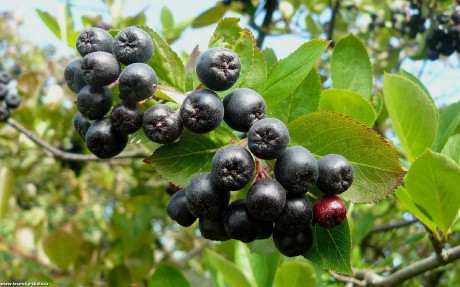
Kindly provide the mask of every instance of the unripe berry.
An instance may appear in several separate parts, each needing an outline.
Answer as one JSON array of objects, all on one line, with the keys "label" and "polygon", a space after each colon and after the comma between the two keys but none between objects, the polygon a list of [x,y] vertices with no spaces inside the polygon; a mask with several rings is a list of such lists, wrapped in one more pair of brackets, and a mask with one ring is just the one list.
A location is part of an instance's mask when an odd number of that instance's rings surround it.
[{"label": "unripe berry", "polygon": [[324,195],[315,201],[313,206],[314,214],[314,221],[324,228],[330,229],[342,223],[346,218],[346,207],[344,203],[341,199],[334,195]]}]

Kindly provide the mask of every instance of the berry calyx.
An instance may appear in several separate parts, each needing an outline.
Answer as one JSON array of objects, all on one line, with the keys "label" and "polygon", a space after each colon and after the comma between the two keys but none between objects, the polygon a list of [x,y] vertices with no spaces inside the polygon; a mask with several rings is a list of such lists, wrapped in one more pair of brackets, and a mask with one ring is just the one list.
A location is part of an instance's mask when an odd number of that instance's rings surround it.
[{"label": "berry calyx", "polygon": [[113,129],[120,133],[127,134],[131,134],[135,132],[142,127],[143,118],[143,114],[137,105],[129,106],[124,103],[120,103],[115,106],[112,110],[110,117],[112,124]]},{"label": "berry calyx", "polygon": [[255,122],[248,132],[248,147],[253,154],[259,158],[267,160],[275,159],[283,154],[287,147],[290,139],[289,132],[284,123],[277,119],[273,118],[267,118]]},{"label": "berry calyx", "polygon": [[151,107],[144,113],[142,124],[143,130],[147,138],[154,142],[162,144],[166,144],[171,143],[178,139],[182,133],[183,127],[180,121],[179,116],[172,108],[166,105],[162,104],[158,104]]},{"label": "berry calyx", "polygon": [[153,54],[154,48],[152,40],[147,32],[139,28],[133,27],[129,27],[122,30],[115,36],[114,41],[114,53],[117,60],[126,65],[129,65],[133,63],[145,63],[149,61]]},{"label": "berry calyx", "polygon": [[102,51],[112,53],[113,47],[113,38],[108,32],[103,29],[95,27],[91,27],[93,28],[88,28],[83,30],[79,35],[76,42],[76,46],[77,50],[80,54],[83,57],[90,53],[98,51]]}]

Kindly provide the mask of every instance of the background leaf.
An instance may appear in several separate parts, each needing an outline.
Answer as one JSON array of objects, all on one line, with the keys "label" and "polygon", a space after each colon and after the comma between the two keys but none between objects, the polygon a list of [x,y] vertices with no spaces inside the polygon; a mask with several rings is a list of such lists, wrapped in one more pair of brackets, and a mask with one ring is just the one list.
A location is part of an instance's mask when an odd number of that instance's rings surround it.
[{"label": "background leaf", "polygon": [[49,13],[48,12],[37,9],[35,9],[36,13],[38,14],[41,19],[50,30],[58,39],[62,39],[61,31],[60,27],[56,18]]},{"label": "background leaf", "polygon": [[312,226],[313,236],[314,240],[312,248],[304,255],[305,258],[318,265],[322,268],[344,274],[352,274],[351,263],[351,240],[350,231],[347,219],[343,223],[331,229],[325,229],[316,224]]},{"label": "background leaf", "polygon": [[223,146],[232,143],[236,143],[238,140],[230,131],[221,127],[207,134],[195,134],[188,131],[184,132],[180,141],[172,144],[163,146],[157,149],[145,162],[154,167],[163,178],[179,186],[185,187],[194,175],[200,172],[210,171],[210,164],[213,156],[218,149]]},{"label": "background leaf", "polygon": [[0,168],[0,223],[7,214],[8,212],[9,199],[13,193],[14,187],[14,183],[15,181],[13,172],[7,167],[4,166]]},{"label": "background leaf", "polygon": [[119,287],[130,286],[132,282],[131,275],[129,269],[124,265],[118,265],[116,266],[110,270],[106,276],[106,281],[108,285],[108,286]]},{"label": "background leaf", "polygon": [[254,46],[254,55],[251,66],[246,76],[239,85],[238,87],[243,88],[241,87],[249,88],[261,93],[265,84],[267,77],[267,66],[264,55],[260,49]]},{"label": "background leaf", "polygon": [[392,194],[401,182],[405,172],[402,168],[395,152],[385,139],[371,129],[347,117],[325,111],[309,114],[299,118],[288,125],[291,138],[291,145],[300,145],[310,150],[317,158],[330,153],[341,154],[351,162],[354,168],[355,176],[353,184],[342,196],[345,200],[360,203],[369,203],[381,200]]},{"label": "background leaf", "polygon": [[300,46],[297,50],[292,53],[286,58],[277,63],[269,75],[262,94],[268,106],[282,100],[286,97],[294,92],[301,83],[307,76],[315,63],[318,61],[328,45],[327,41],[317,39],[309,41]]},{"label": "background leaf", "polygon": [[386,74],[384,78],[384,101],[390,117],[392,121],[394,130],[400,141],[407,155],[408,160],[412,162],[428,148],[432,146],[435,138],[438,126],[438,116],[436,108],[422,89],[409,80],[397,75]]},{"label": "background leaf", "polygon": [[292,287],[315,286],[316,282],[316,276],[314,268],[307,262],[285,262],[281,264],[276,273],[274,282],[273,287],[285,287],[287,286]]},{"label": "background leaf", "polygon": [[210,265],[212,265],[223,277],[226,282],[232,287],[253,287],[243,273],[236,267],[237,266],[222,256],[210,250],[206,250],[206,257]]},{"label": "background leaf", "polygon": [[[426,150],[411,166],[405,179],[405,188],[416,208],[426,216],[426,218],[419,218],[424,224],[427,217],[432,222],[446,235],[460,208],[460,201],[452,199],[460,197],[460,166],[445,155]],[[431,231],[436,232],[436,230]]]},{"label": "background leaf", "polygon": [[433,150],[438,152],[442,150],[448,139],[453,133],[457,127],[460,122],[460,101],[455,103],[448,106],[440,112],[439,119],[439,124],[437,132],[435,141],[433,146]]},{"label": "background leaf", "polygon": [[169,264],[161,263],[156,269],[154,274],[152,276],[149,281],[148,287],[189,287],[191,286],[187,279],[179,269]]},{"label": "background leaf", "polygon": [[358,94],[350,91],[345,90],[333,89],[327,89],[322,92],[319,103],[318,110],[327,110],[339,113],[350,117],[356,120],[361,122],[370,127],[372,126],[376,118],[376,115],[374,109],[370,103]]},{"label": "background leaf", "polygon": [[368,54],[362,42],[354,35],[351,34],[339,40],[334,47],[331,59],[331,70],[332,88],[345,89],[353,91],[367,99],[371,98],[373,85],[372,84],[372,69]]},{"label": "background leaf", "polygon": [[460,133],[456,135],[452,136],[449,138],[442,151],[442,155],[443,154],[449,157],[455,161],[456,163],[460,165]]},{"label": "background leaf", "polygon": [[161,12],[160,17],[162,26],[164,30],[171,30],[174,26],[174,17],[171,11],[167,6],[163,6],[161,10]]},{"label": "background leaf", "polygon": [[219,22],[212,37],[211,38],[209,44],[209,48],[214,47],[221,43],[225,47],[230,46],[234,46],[240,36],[240,34],[243,30],[238,24],[239,18],[228,17],[230,18],[225,18],[220,21]]},{"label": "background leaf", "polygon": [[81,243],[81,235],[77,227],[73,223],[69,223],[52,232],[45,236],[43,240],[43,245],[45,253],[47,256],[54,264],[63,269],[67,268],[68,266],[76,260],[78,256]]},{"label": "background leaf", "polygon": [[295,91],[280,102],[273,104],[268,104],[267,111],[270,116],[277,118],[287,124],[301,116],[317,111],[322,87],[320,75],[314,67]]},{"label": "background leaf", "polygon": [[192,23],[192,28],[197,28],[204,27],[217,22],[222,18],[227,11],[228,10],[228,6],[224,6],[222,2],[217,2],[215,6],[205,11],[196,17]]}]

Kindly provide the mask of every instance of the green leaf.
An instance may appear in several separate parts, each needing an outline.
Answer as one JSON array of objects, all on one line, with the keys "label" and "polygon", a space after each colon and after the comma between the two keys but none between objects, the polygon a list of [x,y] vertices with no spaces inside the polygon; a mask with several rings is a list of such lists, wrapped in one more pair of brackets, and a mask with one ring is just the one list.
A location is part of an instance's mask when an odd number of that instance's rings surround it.
[{"label": "green leaf", "polygon": [[71,264],[77,259],[82,241],[81,234],[76,225],[72,223],[69,223],[46,235],[43,240],[43,247],[46,255],[54,264],[63,269],[67,268]]},{"label": "green leaf", "polygon": [[372,106],[373,106],[376,116],[376,118],[378,118],[383,108],[383,100],[381,94],[375,94],[371,97],[370,101]]},{"label": "green leaf", "polygon": [[239,18],[224,18],[219,22],[213,35],[209,43],[209,48],[216,46],[220,44],[225,47],[226,46],[234,46],[240,37],[240,33],[244,30],[238,26]]},{"label": "green leaf", "polygon": [[457,127],[460,122],[460,101],[450,105],[440,112],[439,119],[439,124],[436,138],[433,146],[433,150],[438,152],[442,150],[448,139],[453,133]]},{"label": "green leaf", "polygon": [[227,11],[229,7],[225,5],[224,6],[222,2],[217,2],[215,6],[205,11],[196,17],[193,22],[192,25],[193,28],[198,28],[207,26],[217,22],[222,18]]},{"label": "green leaf", "polygon": [[269,75],[263,92],[262,93],[267,104],[268,105],[273,104],[282,100],[289,95],[293,93],[307,76],[315,63],[319,60],[321,56],[327,47],[329,42],[317,39],[306,42],[286,58],[277,63]]},{"label": "green leaf", "polygon": [[409,80],[415,84],[423,90],[433,104],[434,106],[435,104],[433,100],[430,95],[430,93],[427,88],[423,84],[417,77],[403,69],[400,69],[398,73],[401,76]]},{"label": "green leaf", "polygon": [[188,131],[184,132],[181,140],[175,143],[158,148],[145,162],[154,167],[163,178],[179,186],[185,187],[196,173],[210,171],[210,163],[215,152],[221,147],[228,144],[237,142],[238,140],[230,131],[221,127],[207,134],[195,134]]},{"label": "green leaf", "polygon": [[428,95],[418,86],[408,79],[398,75],[386,74],[384,77],[384,84],[383,88],[384,94],[384,101],[393,125],[393,128],[401,143],[407,155],[408,160],[412,162],[423,153],[425,149],[432,146],[436,136],[438,124],[438,117],[437,110],[430,100]]},{"label": "green leaf", "polygon": [[276,65],[278,61],[275,51],[271,48],[265,48],[263,51],[267,64],[268,69],[269,71]]},{"label": "green leaf", "polygon": [[294,92],[294,93],[288,96],[280,102],[273,104],[269,104],[266,111],[273,117],[277,118],[287,124],[300,117],[301,116],[317,111],[322,87],[320,75],[314,67],[308,75]]},{"label": "green leaf", "polygon": [[385,198],[392,194],[401,182],[405,173],[394,150],[386,140],[373,130],[354,120],[338,114],[323,111],[309,114],[299,118],[288,125],[291,138],[291,145],[300,145],[310,150],[317,158],[331,153],[340,154],[347,158],[353,165],[355,176],[353,184],[342,196],[345,200],[357,203],[367,203],[376,202]]},{"label": "green leaf", "polygon": [[[411,166],[405,179],[405,188],[417,209],[427,217],[425,218],[418,218],[424,223],[429,226],[429,222],[425,222],[427,218],[437,226],[445,236],[448,230],[452,224],[460,208],[460,201],[452,199],[459,198],[460,174],[460,166],[451,159],[442,154],[436,153],[430,150],[426,150]],[[434,228],[433,232],[437,232]]]},{"label": "green leaf", "polygon": [[312,248],[304,255],[305,258],[325,269],[334,271],[339,273],[351,275],[353,273],[351,267],[351,239],[349,226],[347,219],[341,224],[331,229],[325,229],[316,224],[312,226],[313,236],[314,240]]},{"label": "green leaf", "polygon": [[106,276],[106,281],[108,286],[115,287],[119,287],[130,286],[132,282],[131,275],[128,268],[124,265],[118,265],[111,269]]},{"label": "green leaf", "polygon": [[236,266],[236,265],[229,261],[225,258],[217,253],[210,250],[206,250],[206,258],[208,261],[208,265],[210,265],[218,271],[223,277],[226,282],[232,287],[253,287],[245,276]]},{"label": "green leaf", "polygon": [[267,239],[257,240],[249,244],[251,253],[266,254],[278,253],[277,252],[277,250],[271,237]]},{"label": "green leaf", "polygon": [[249,88],[261,93],[265,84],[267,77],[267,64],[264,55],[260,49],[254,46],[254,55],[251,66],[245,78],[244,77],[238,87],[242,87]]},{"label": "green leaf", "polygon": [[163,6],[161,10],[161,16],[160,14],[161,22],[162,26],[164,30],[169,30],[173,29],[174,25],[174,17],[171,11],[167,6]]},{"label": "green leaf", "polygon": [[224,92],[218,94],[222,97],[226,95],[238,87],[245,87],[242,85],[246,78],[253,65],[254,53],[255,47],[255,41],[253,36],[249,29],[244,29],[240,34],[240,36],[234,46],[229,48],[234,50],[234,52],[238,54],[241,64],[241,69],[239,77],[236,83],[229,89]]},{"label": "green leaf", "polygon": [[328,89],[321,92],[321,97],[319,103],[318,110],[327,110],[339,113],[350,117],[365,124],[367,126],[372,127],[373,124],[376,118],[376,115],[373,107],[368,101],[358,94],[351,91],[335,89]]},{"label": "green leaf", "polygon": [[294,287],[315,286],[316,282],[316,275],[315,271],[313,267],[310,263],[306,262],[297,262],[285,262],[281,264],[276,273],[276,274],[273,286],[276,287],[284,287],[288,286],[290,287]]},{"label": "green leaf", "polygon": [[367,99],[371,98],[373,85],[372,82],[372,69],[368,54],[362,42],[354,35],[351,34],[338,41],[333,50],[330,69],[333,88],[341,89],[345,89],[353,91]]},{"label": "green leaf", "polygon": [[169,264],[161,263],[157,268],[155,272],[152,276],[149,281],[148,287],[189,287],[191,286],[187,279],[179,269]]},{"label": "green leaf", "polygon": [[60,27],[56,18],[49,13],[48,12],[37,9],[35,9],[36,12],[44,23],[49,29],[58,39],[62,39],[62,37]]},{"label": "green leaf", "polygon": [[456,135],[450,137],[444,147],[441,153],[449,157],[455,161],[456,163],[460,165],[460,134],[456,134]]},{"label": "green leaf", "polygon": [[9,200],[13,192],[14,188],[14,183],[15,181],[14,174],[8,167],[4,166],[0,168],[0,223],[4,217],[8,214],[8,210]]},{"label": "green leaf", "polygon": [[145,25],[146,23],[146,18],[145,14],[146,8],[140,11],[140,12],[133,16],[129,16],[123,19],[123,26],[125,27],[141,25]]},{"label": "green leaf", "polygon": [[185,84],[186,78],[184,65],[182,61],[176,53],[171,48],[168,44],[160,35],[150,28],[146,26],[141,26],[139,27],[148,33],[152,39],[154,46],[154,53],[148,64],[155,70],[161,85],[166,85],[174,88],[185,93]]}]

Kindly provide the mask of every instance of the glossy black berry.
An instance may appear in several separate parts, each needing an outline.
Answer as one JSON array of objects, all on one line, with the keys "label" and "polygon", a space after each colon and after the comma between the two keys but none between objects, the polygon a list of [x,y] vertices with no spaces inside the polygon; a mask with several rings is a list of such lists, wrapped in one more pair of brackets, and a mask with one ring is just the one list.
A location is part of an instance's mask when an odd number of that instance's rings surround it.
[{"label": "glossy black berry", "polygon": [[196,68],[196,72],[199,79],[204,85],[210,89],[217,91],[223,91],[228,89],[235,84],[240,74],[241,68],[240,59],[236,53],[226,48],[212,48],[205,51],[198,60]]},{"label": "glossy black berry", "polygon": [[125,134],[131,134],[135,132],[142,127],[143,114],[137,105],[133,106],[126,105],[123,103],[118,103],[112,110],[110,115],[110,119],[112,123],[112,128],[116,131]]},{"label": "glossy black berry", "polygon": [[6,107],[2,105],[0,105],[0,122],[4,122],[7,121],[10,116],[10,110]]},{"label": "glossy black berry", "polygon": [[187,207],[185,195],[187,190],[183,189],[174,193],[169,202],[167,208],[167,213],[171,219],[172,219],[182,226],[187,227],[193,224],[197,218],[191,214]]},{"label": "glossy black berry", "polygon": [[212,159],[211,166],[211,176],[214,183],[221,188],[229,190],[239,190],[246,186],[253,176],[255,168],[254,160],[249,152],[244,148],[238,145],[229,145],[219,149]]},{"label": "glossy black berry", "polygon": [[426,54],[426,58],[429,60],[433,61],[439,59],[440,53],[440,52],[435,50],[429,49],[427,49]]},{"label": "glossy black berry", "polygon": [[261,234],[261,227],[262,221],[255,218],[248,212],[245,200],[236,200],[230,204],[225,212],[224,219],[224,226],[226,231],[230,238],[242,241],[242,242],[247,243],[251,242],[257,239]]},{"label": "glossy black berry", "polygon": [[346,219],[346,214],[347,212],[345,204],[340,198],[334,195],[324,195],[315,201],[313,206],[314,216],[314,222],[319,224],[321,227],[329,229],[339,225]]},{"label": "glossy black berry", "polygon": [[67,84],[67,85],[72,92],[77,93],[86,85],[86,83],[83,78],[81,67],[83,59],[79,57],[79,59],[74,60],[67,65],[64,72],[64,77]]},{"label": "glossy black berry", "polygon": [[274,220],[277,228],[286,233],[291,234],[296,234],[310,227],[313,217],[313,206],[310,201],[306,196],[302,195],[288,195],[284,208],[281,214]]},{"label": "glossy black berry", "polygon": [[228,205],[230,198],[230,191],[220,189],[213,183],[209,172],[201,173],[197,175],[191,180],[186,189],[186,196],[187,206],[193,215],[199,218],[215,218],[223,215]]},{"label": "glossy black berry", "polygon": [[4,71],[0,71],[0,83],[7,84],[9,83],[11,79],[12,79],[10,74],[8,72]]},{"label": "glossy black berry", "polygon": [[120,75],[119,82],[120,98],[124,101],[129,104],[134,104],[138,102],[146,99],[153,95],[157,87],[157,77],[153,69],[149,65],[142,63],[135,63],[128,66],[122,71]]},{"label": "glossy black berry", "polygon": [[202,236],[207,239],[217,241],[222,241],[229,240],[230,238],[227,233],[225,229],[223,220],[223,216],[215,218],[200,218],[199,221],[199,229]]},{"label": "glossy black berry", "polygon": [[153,54],[154,48],[152,40],[147,32],[139,28],[133,27],[129,27],[122,30],[115,36],[114,41],[114,53],[117,59],[123,64],[128,65],[134,63],[145,63],[149,61]]},{"label": "glossy black berry", "polygon": [[113,102],[113,98],[111,90],[107,87],[96,87],[87,85],[82,88],[78,94],[76,102],[77,107],[79,112],[86,118],[90,120],[94,120],[103,118],[111,108]]},{"label": "glossy black berry", "polygon": [[77,112],[74,117],[73,122],[75,128],[81,137],[81,138],[85,140],[87,131],[91,125],[91,124],[88,120],[84,118],[80,112]]},{"label": "glossy black berry", "polygon": [[256,121],[265,118],[266,108],[266,104],[262,96],[253,90],[246,88],[241,88],[233,91],[224,98],[223,103],[225,112],[224,115],[224,120],[232,129],[243,132],[247,132]]},{"label": "glossy black berry", "polygon": [[218,127],[222,120],[224,115],[224,108],[222,102],[216,93],[210,90],[204,89],[202,90],[198,90],[193,92],[188,95],[182,104],[180,110],[180,118],[183,125],[191,131],[195,133],[206,133],[211,131]]},{"label": "glossy black berry", "polygon": [[270,237],[272,235],[274,226],[273,223],[273,221],[267,221],[263,220],[261,221],[260,222],[260,233],[257,239],[266,239]]},{"label": "glossy black berry", "polygon": [[171,143],[178,139],[182,135],[183,127],[180,121],[179,116],[172,108],[166,105],[162,104],[158,104],[151,107],[144,113],[142,124],[144,133],[151,141],[162,144],[166,144]]},{"label": "glossy black berry", "polygon": [[88,85],[100,87],[109,85],[117,80],[119,75],[120,70],[120,66],[118,62],[112,54],[105,52],[94,52],[85,56],[82,61],[81,67],[83,78]]},{"label": "glossy black berry", "polygon": [[262,220],[272,220],[279,216],[282,212],[286,202],[286,191],[281,184],[274,179],[268,178],[263,178],[258,180],[252,185],[247,194],[246,200],[247,208],[250,214],[256,218]]},{"label": "glossy black berry", "polygon": [[22,101],[21,95],[20,97],[18,94],[12,93],[8,93],[5,97],[4,101],[7,107],[11,109],[13,109],[18,108]]},{"label": "glossy black berry", "polygon": [[288,257],[293,257],[302,255],[306,253],[312,247],[313,241],[313,234],[310,228],[308,228],[294,235],[290,235],[276,228],[276,225],[273,232],[273,240],[276,247],[282,254]]},{"label": "glossy black berry", "polygon": [[284,123],[277,119],[273,118],[267,118],[255,122],[248,132],[248,146],[251,152],[258,158],[269,160],[277,158],[283,154],[287,147],[290,139],[289,132]]},{"label": "glossy black berry", "polygon": [[276,160],[274,172],[276,178],[290,194],[304,194],[316,183],[318,176],[318,165],[316,160],[312,153],[301,146],[288,147],[283,154]]},{"label": "glossy black berry", "polygon": [[112,53],[113,49],[113,39],[111,35],[106,31],[100,28],[94,27],[88,28],[83,30],[79,35],[76,42],[76,46],[77,50],[80,54],[83,57],[90,53],[98,51],[102,51]]},{"label": "glossy black berry", "polygon": [[103,159],[113,157],[117,155],[123,151],[126,146],[128,142],[128,136],[117,132],[112,129],[111,122],[109,118],[102,118],[104,119],[97,120],[90,126],[87,132],[85,137],[88,149],[96,156]]},{"label": "glossy black berry", "polygon": [[340,155],[334,154],[330,154],[322,157],[318,162],[318,166],[319,176],[316,184],[318,188],[324,193],[329,194],[338,194],[342,193],[348,189],[353,182],[354,176],[354,172],[353,167],[349,161],[344,157]]},{"label": "glossy black berry", "polygon": [[0,100],[4,100],[5,96],[7,95],[9,90],[8,89],[7,85],[3,83],[0,83]]}]

